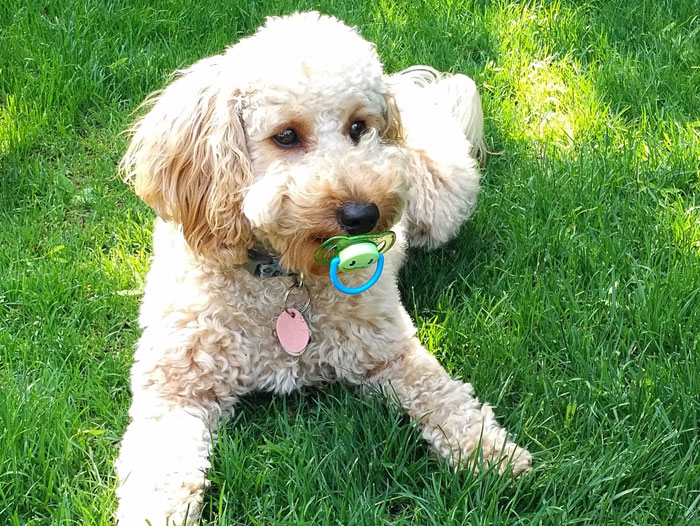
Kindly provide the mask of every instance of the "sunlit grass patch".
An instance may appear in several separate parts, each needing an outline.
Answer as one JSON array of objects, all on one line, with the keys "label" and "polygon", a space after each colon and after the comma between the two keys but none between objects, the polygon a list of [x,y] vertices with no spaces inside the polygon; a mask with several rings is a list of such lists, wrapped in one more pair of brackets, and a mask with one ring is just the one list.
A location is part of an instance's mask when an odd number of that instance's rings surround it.
[{"label": "sunlit grass patch", "polygon": [[601,133],[612,119],[604,105],[599,101],[594,86],[580,70],[580,66],[570,56],[561,58],[549,56],[541,60],[536,59],[529,63],[521,76],[517,76],[513,88],[514,96],[511,102],[519,124],[512,132],[515,138],[536,143],[546,143],[564,147],[570,147]]},{"label": "sunlit grass patch", "polygon": [[664,208],[664,212],[659,221],[660,225],[668,231],[672,245],[679,250],[683,252],[693,252],[700,256],[700,204],[693,199],[689,199],[681,197],[677,197],[666,204]]},{"label": "sunlit grass patch", "polygon": [[589,141],[607,128],[618,126],[616,120],[598,93],[589,71],[595,66],[589,62],[590,50],[578,48],[589,38],[592,30],[586,21],[586,9],[563,6],[557,1],[546,6],[530,4],[510,4],[488,14],[488,22],[499,37],[498,56],[487,64],[488,86],[494,86],[494,95],[501,100],[501,111],[508,116],[503,132],[509,138],[534,144],[548,144],[567,149],[584,141]]},{"label": "sunlit grass patch", "polygon": [[[20,99],[11,94],[7,94],[4,101],[0,101],[0,161],[11,151],[19,147],[35,132],[38,127],[38,123],[42,120],[35,107],[30,107],[28,101]],[[0,69],[0,76],[4,73]]]}]

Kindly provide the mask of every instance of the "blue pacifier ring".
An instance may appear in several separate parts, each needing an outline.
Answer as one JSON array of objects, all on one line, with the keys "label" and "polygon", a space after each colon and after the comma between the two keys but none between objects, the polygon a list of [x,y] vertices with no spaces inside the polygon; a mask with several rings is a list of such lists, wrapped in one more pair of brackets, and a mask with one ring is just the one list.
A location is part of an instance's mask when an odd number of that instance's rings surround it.
[{"label": "blue pacifier ring", "polygon": [[342,292],[348,294],[359,294],[369,289],[377,282],[383,271],[384,259],[383,253],[379,255],[374,274],[366,283],[357,287],[348,287],[341,283],[338,277],[338,266],[340,262],[340,258],[336,257],[331,260],[330,269],[330,277],[331,281],[336,288]]}]

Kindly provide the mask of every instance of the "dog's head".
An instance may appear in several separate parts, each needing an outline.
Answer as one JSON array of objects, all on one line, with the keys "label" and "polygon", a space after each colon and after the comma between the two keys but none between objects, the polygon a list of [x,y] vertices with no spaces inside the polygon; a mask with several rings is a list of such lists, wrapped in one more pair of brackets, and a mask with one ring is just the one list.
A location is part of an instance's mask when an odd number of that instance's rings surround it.
[{"label": "dog's head", "polygon": [[131,141],[120,168],[133,183],[137,194],[164,219],[181,224],[185,239],[195,254],[225,264],[243,263],[248,249],[259,243],[278,253],[285,267],[309,273],[320,272],[313,262],[313,253],[322,241],[335,235],[387,231],[399,218],[407,189],[399,115],[390,93],[374,45],[336,19],[316,13],[306,13],[270,19],[254,35],[239,42],[220,55],[207,58],[178,73],[177,79],[155,96],[152,108],[134,127]]}]

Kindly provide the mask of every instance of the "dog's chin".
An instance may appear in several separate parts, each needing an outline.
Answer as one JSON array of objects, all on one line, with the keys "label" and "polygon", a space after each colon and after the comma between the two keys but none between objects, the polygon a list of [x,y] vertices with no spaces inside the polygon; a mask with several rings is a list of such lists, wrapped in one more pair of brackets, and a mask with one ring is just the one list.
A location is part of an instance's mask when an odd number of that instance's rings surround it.
[{"label": "dog's chin", "polygon": [[314,254],[321,244],[327,239],[342,234],[339,232],[333,232],[332,235],[320,235],[314,234],[308,237],[302,236],[297,236],[293,239],[277,240],[279,242],[273,244],[274,249],[279,255],[280,262],[283,267],[297,273],[302,273],[308,276],[321,276],[328,275],[328,268],[320,265],[314,260]]}]

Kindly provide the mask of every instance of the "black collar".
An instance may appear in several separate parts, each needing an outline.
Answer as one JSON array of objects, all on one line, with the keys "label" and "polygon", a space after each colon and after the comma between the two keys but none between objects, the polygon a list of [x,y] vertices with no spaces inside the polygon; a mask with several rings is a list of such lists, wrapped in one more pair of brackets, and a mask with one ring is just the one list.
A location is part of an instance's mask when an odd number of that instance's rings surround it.
[{"label": "black collar", "polygon": [[266,253],[261,250],[248,249],[248,260],[242,265],[252,276],[259,278],[269,278],[283,276],[289,276],[295,274],[293,271],[283,268],[280,263],[279,258]]}]

